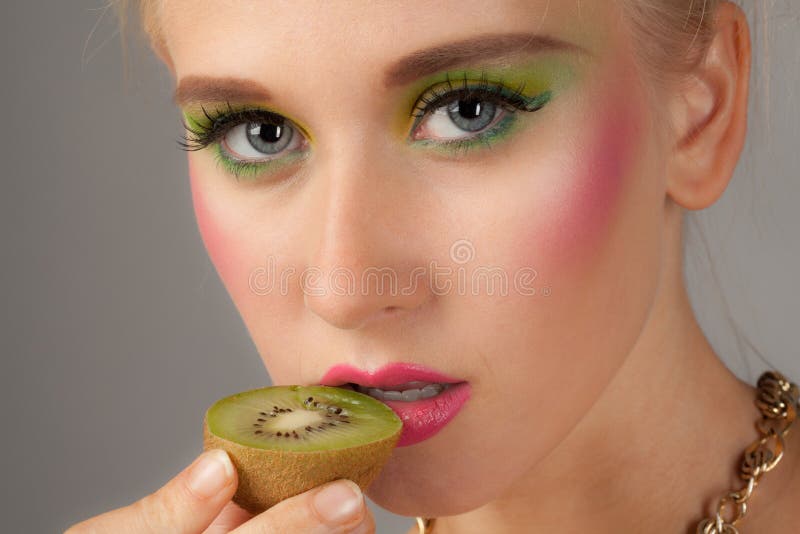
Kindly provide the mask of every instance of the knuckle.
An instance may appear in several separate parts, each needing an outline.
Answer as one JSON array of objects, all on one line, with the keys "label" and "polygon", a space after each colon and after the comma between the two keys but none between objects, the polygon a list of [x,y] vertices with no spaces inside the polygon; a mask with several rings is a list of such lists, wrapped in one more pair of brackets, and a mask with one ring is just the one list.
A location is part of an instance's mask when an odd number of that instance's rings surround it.
[{"label": "knuckle", "polygon": [[229,534],[276,534],[309,532],[308,519],[311,513],[305,504],[301,502],[304,493],[284,500],[267,510],[257,515],[237,528],[229,532]]},{"label": "knuckle", "polygon": [[279,521],[276,517],[271,514],[265,514],[258,522],[257,534],[276,534],[284,532],[292,532],[290,525],[286,525],[283,521]]},{"label": "knuckle", "polygon": [[234,530],[229,531],[229,534],[274,534],[286,532],[293,532],[292,528],[280,528],[274,517],[269,512],[265,512],[246,522]]},{"label": "knuckle", "polygon": [[141,529],[146,532],[163,532],[166,526],[175,523],[176,515],[174,503],[164,491],[159,491],[145,497],[131,505],[136,519]]},{"label": "knuckle", "polygon": [[213,522],[202,534],[219,534],[228,533],[245,523],[254,517],[254,516],[230,500],[220,513],[216,517]]}]

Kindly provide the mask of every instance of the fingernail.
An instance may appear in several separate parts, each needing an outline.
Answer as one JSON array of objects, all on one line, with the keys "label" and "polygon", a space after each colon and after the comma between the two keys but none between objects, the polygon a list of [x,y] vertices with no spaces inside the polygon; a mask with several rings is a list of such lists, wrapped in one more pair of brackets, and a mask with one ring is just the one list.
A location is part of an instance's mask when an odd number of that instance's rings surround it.
[{"label": "fingernail", "polygon": [[360,516],[363,503],[363,496],[359,486],[350,480],[342,479],[324,486],[316,493],[313,499],[313,505],[319,515],[327,522],[331,524],[347,524]]},{"label": "fingernail", "polygon": [[190,490],[199,497],[204,498],[208,498],[213,496],[220,492],[229,482],[233,475],[233,466],[229,457],[225,451],[216,449],[203,453],[189,471],[188,483]]}]

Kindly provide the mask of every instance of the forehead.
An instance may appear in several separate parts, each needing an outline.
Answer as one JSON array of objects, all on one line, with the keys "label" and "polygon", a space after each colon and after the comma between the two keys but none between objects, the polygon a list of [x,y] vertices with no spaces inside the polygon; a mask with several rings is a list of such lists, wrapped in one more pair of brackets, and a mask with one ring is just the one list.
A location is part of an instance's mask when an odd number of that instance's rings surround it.
[{"label": "forehead", "polygon": [[616,1],[598,0],[378,0],[163,0],[159,20],[177,76],[200,74],[252,77],[261,71],[267,77],[296,72],[316,76],[342,76],[380,70],[394,58],[404,56],[417,50],[488,34],[527,33],[550,36],[575,44],[595,54],[612,45],[619,14]]}]

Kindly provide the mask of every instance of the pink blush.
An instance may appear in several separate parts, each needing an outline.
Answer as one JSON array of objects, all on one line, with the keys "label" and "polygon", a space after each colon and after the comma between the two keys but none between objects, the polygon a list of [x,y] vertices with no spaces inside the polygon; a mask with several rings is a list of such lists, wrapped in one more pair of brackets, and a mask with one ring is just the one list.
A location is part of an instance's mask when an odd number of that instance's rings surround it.
[{"label": "pink blush", "polygon": [[[233,274],[229,269],[236,264],[235,252],[237,239],[225,232],[222,223],[225,216],[212,206],[207,200],[203,183],[205,181],[200,166],[196,165],[190,155],[188,159],[191,190],[193,206],[198,229],[208,254],[223,282],[228,286]],[[229,291],[233,288],[228,287]]]},{"label": "pink blush", "polygon": [[602,102],[610,102],[607,106],[597,108],[586,137],[580,136],[573,140],[577,148],[569,151],[565,185],[550,197],[544,210],[548,214],[542,222],[543,226],[535,237],[547,251],[546,255],[558,264],[587,261],[608,239],[615,216],[619,215],[620,200],[625,191],[626,180],[633,170],[634,156],[639,148],[638,140],[642,137],[639,127],[641,112],[630,102],[611,95]]},{"label": "pink blush", "polygon": [[213,258],[219,257],[219,253],[223,242],[217,227],[212,222],[207,204],[198,184],[198,171],[196,166],[193,162],[193,158],[189,155],[188,162],[192,199],[195,216],[199,231],[209,256],[213,256],[212,261],[216,262]]}]

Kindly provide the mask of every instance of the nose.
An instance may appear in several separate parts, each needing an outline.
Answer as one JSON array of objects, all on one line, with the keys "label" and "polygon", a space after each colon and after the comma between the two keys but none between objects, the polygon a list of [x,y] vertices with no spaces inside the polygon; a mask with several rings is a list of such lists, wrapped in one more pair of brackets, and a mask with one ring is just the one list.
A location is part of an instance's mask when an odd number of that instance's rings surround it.
[{"label": "nose", "polygon": [[340,150],[318,166],[308,191],[307,256],[309,267],[301,278],[305,307],[328,323],[340,329],[358,329],[371,322],[410,313],[432,297],[427,280],[423,255],[425,239],[420,235],[420,210],[425,210],[400,168],[392,165],[362,145],[362,150]]}]

